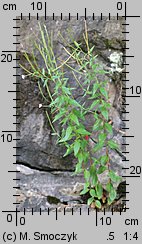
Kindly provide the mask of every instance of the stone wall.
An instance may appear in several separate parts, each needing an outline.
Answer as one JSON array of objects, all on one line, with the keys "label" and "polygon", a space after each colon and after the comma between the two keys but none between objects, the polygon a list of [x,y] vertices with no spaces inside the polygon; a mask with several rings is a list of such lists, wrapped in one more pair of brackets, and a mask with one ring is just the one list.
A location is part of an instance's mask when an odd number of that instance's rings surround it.
[{"label": "stone wall", "polygon": [[[21,171],[17,177],[21,179],[19,185],[22,188],[17,192],[21,194],[16,200],[21,203],[18,208],[21,210],[25,208],[30,211],[32,207],[36,212],[40,207],[44,212],[49,207],[61,207],[65,205],[70,206],[75,206],[84,207],[84,200],[78,195],[83,187],[83,176],[72,176],[75,166],[75,160],[72,156],[63,157],[65,150],[63,146],[56,145],[56,138],[51,135],[52,131],[45,115],[45,109],[39,109],[39,104],[43,103],[36,80],[28,77],[22,79],[22,75],[26,75],[21,68],[18,72],[21,76],[16,80],[21,84],[16,86],[20,92],[17,97],[21,100],[16,103],[20,108],[17,112],[20,116],[17,121],[21,124],[16,129],[21,131],[18,135],[21,140],[16,145],[20,147],[17,151],[17,158],[18,168]],[[90,45],[95,47],[95,55],[98,55],[97,61],[107,70],[113,70],[112,75],[107,76],[108,82],[108,88],[111,105],[109,116],[113,123],[113,138],[118,142],[121,147],[120,151],[112,152],[111,157],[111,166],[118,174],[123,175],[122,167],[124,167],[124,163],[122,160],[126,158],[121,152],[126,149],[122,145],[124,142],[122,136],[125,132],[121,128],[125,126],[122,121],[124,108],[122,105],[122,86],[126,86],[122,80],[126,78],[122,71],[125,71],[124,61],[123,56],[125,44],[122,40],[126,38],[123,33],[124,29],[122,17],[118,20],[113,16],[110,21],[107,17],[103,17],[102,21],[99,16],[94,19],[88,17],[87,22],[89,41]],[[83,48],[84,18],[80,17],[78,21],[73,17],[69,20],[65,18],[61,21],[58,17],[53,21],[49,16],[46,21],[40,17],[40,23],[46,25],[48,32],[53,34],[53,38],[54,50],[56,57],[60,57],[60,59],[64,59],[65,55],[63,51],[64,42],[59,37],[59,32],[70,44],[72,41],[72,37],[77,41],[82,42]],[[18,48],[19,52],[20,62],[24,67],[28,65],[23,55],[25,51],[30,55],[32,52],[34,40],[40,40],[40,35],[38,22],[34,16],[29,22],[27,16],[17,23],[20,28],[16,33],[20,35],[16,40],[21,43]],[[79,100],[81,96],[81,90],[77,86],[74,95]],[[68,70],[69,81],[72,85],[76,83]],[[90,116],[87,121],[86,126],[91,126],[92,121]],[[41,59],[37,54],[37,59],[42,67],[43,63]],[[102,175],[101,181],[105,183],[106,175]],[[60,129],[58,125],[56,126]]]}]

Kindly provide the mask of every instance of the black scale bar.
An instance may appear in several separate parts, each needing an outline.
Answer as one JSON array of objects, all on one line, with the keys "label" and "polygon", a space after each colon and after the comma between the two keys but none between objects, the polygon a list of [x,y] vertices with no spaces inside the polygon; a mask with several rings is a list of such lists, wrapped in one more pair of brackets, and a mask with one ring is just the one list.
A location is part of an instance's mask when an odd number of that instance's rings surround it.
[{"label": "black scale bar", "polygon": [[129,130],[131,128],[124,128],[126,127],[120,129],[124,130],[123,129],[125,130]]},{"label": "black scale bar", "polygon": [[10,51],[6,50],[1,52],[5,52],[4,53],[6,52],[8,53],[11,52],[19,52],[21,51],[13,50],[8,50]]},{"label": "black scale bar", "polygon": [[93,12],[93,20],[95,20],[95,14]]},{"label": "black scale bar", "polygon": [[8,133],[9,132],[13,133],[17,133],[21,131],[16,131],[18,130],[14,131],[8,130],[10,131],[1,131],[4,133]]},{"label": "black scale bar", "polygon": [[14,171],[8,171],[8,173],[19,173],[21,172],[16,170]]},{"label": "black scale bar", "polygon": [[129,18],[140,18],[142,16],[130,16],[126,15],[128,16],[122,16],[120,17]]},{"label": "black scale bar", "polygon": [[125,50],[129,50],[131,48],[126,47],[121,49]]},{"label": "black scale bar", "polygon": [[139,96],[132,96],[122,95],[122,97],[134,98],[141,97]]},{"label": "black scale bar", "polygon": [[85,21],[87,18],[87,11],[85,7]]},{"label": "black scale bar", "polygon": [[124,178],[139,178],[141,176],[133,175],[132,176],[130,175],[126,176],[121,176]]},{"label": "black scale bar", "polygon": [[7,91],[10,93],[20,93],[22,91]]},{"label": "black scale bar", "polygon": [[46,21],[47,9],[47,3],[45,1],[45,19]]},{"label": "black scale bar", "polygon": [[121,137],[125,137],[128,138],[126,137],[130,138],[134,138],[134,136],[123,136]]},{"label": "black scale bar", "polygon": [[14,146],[16,147],[12,147],[15,149],[21,149],[23,147]]},{"label": "black scale bar", "polygon": [[20,214],[21,211],[16,209],[15,211],[9,211],[11,210],[7,211],[1,211],[4,213],[15,213],[19,212]]},{"label": "black scale bar", "polygon": [[12,36],[17,37],[21,36],[19,35],[21,34],[15,34]]},{"label": "black scale bar", "polygon": [[111,14],[109,12],[109,21],[111,18]]},{"label": "black scale bar", "polygon": [[19,58],[16,58],[12,60],[16,61],[19,61],[21,59]]}]

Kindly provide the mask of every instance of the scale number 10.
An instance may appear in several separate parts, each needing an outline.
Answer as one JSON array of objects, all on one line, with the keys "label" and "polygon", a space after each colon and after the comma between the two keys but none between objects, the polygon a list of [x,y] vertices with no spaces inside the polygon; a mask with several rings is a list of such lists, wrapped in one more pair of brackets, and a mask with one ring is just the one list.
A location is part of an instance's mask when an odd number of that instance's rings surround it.
[{"label": "scale number 10", "polygon": [[131,86],[129,89],[131,90],[132,94],[135,94],[140,95],[141,93],[141,86]]},{"label": "scale number 10", "polygon": [[12,134],[9,134],[5,135],[7,134],[2,134],[1,137],[3,142],[12,142],[13,141],[13,137]]}]

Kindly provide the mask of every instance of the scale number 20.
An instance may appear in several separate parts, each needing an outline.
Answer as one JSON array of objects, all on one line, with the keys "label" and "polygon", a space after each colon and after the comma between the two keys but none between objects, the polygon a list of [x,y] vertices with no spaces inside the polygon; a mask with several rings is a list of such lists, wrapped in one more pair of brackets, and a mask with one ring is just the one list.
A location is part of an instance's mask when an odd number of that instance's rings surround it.
[{"label": "scale number 20", "polygon": [[141,166],[130,166],[130,171],[131,169],[130,174],[133,175],[140,175],[141,173]]},{"label": "scale number 20", "polygon": [[1,57],[1,62],[8,62],[8,63],[13,61],[13,57],[12,54],[1,54],[2,59]]}]

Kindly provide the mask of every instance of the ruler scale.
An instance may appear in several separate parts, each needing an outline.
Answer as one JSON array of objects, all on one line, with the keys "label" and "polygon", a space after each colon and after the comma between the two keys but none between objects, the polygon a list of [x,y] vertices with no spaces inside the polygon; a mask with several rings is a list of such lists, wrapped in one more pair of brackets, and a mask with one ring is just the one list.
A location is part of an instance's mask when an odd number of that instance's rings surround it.
[{"label": "ruler scale", "polygon": [[[142,183],[141,176],[141,139],[140,135],[141,127],[141,82],[141,58],[139,48],[141,51],[141,35],[140,33],[141,17],[138,10],[142,8],[141,3],[126,1],[115,1],[108,0],[106,4],[102,1],[94,3],[89,1],[80,5],[73,0],[68,3],[61,1],[31,1],[27,0],[20,4],[18,0],[9,3],[2,0],[0,4],[1,20],[1,29],[2,37],[0,54],[1,54],[1,101],[1,121],[0,125],[1,137],[0,143],[1,153],[1,194],[2,198],[1,209],[1,243],[8,242],[24,242],[31,243],[35,241],[43,242],[48,241],[61,241],[81,243],[88,242],[104,241],[117,243],[121,242],[141,243],[142,239],[142,235],[141,231],[142,225],[141,221],[142,217],[141,210],[141,187]],[[18,210],[20,205],[16,199],[21,196],[14,191],[20,190],[20,177],[18,178],[20,171],[14,166],[17,166],[16,159],[19,155],[17,151],[21,148],[16,143],[21,140],[18,136],[20,132],[17,128],[20,124],[19,120],[20,114],[18,113],[20,98],[21,91],[17,89],[20,84],[17,80],[22,76],[19,73],[20,66],[19,65],[20,59],[17,54],[21,53],[18,48],[21,44],[19,40],[21,35],[17,33],[20,28],[17,24],[24,20],[25,15],[30,23],[34,15],[39,22],[41,15],[46,21],[49,15],[56,21],[57,16],[62,22],[66,16],[70,22],[74,15],[77,22],[82,15],[86,21],[89,16],[94,20],[96,16],[100,16],[100,21],[107,16],[109,21],[114,15],[118,21],[121,17],[127,22],[122,24],[126,29],[121,33],[126,36],[122,41],[126,44],[122,58],[125,71],[122,72],[125,77],[122,81],[127,86],[121,87],[125,94],[121,97],[126,100],[122,104],[124,108],[122,121],[126,124],[121,128],[124,133],[122,136],[126,141],[122,144],[126,149],[122,151],[124,166],[122,169],[127,173],[123,176],[126,181],[122,184],[127,188],[123,193],[127,198],[121,201],[126,205],[116,212],[113,206],[109,212],[104,208],[102,212],[96,209],[93,211],[87,208],[85,212],[80,208],[77,212],[73,207],[69,213],[65,207],[62,212],[58,212],[58,208],[51,211],[49,207],[46,213],[40,207],[38,212],[33,209],[29,212],[25,207],[22,212]]]}]

